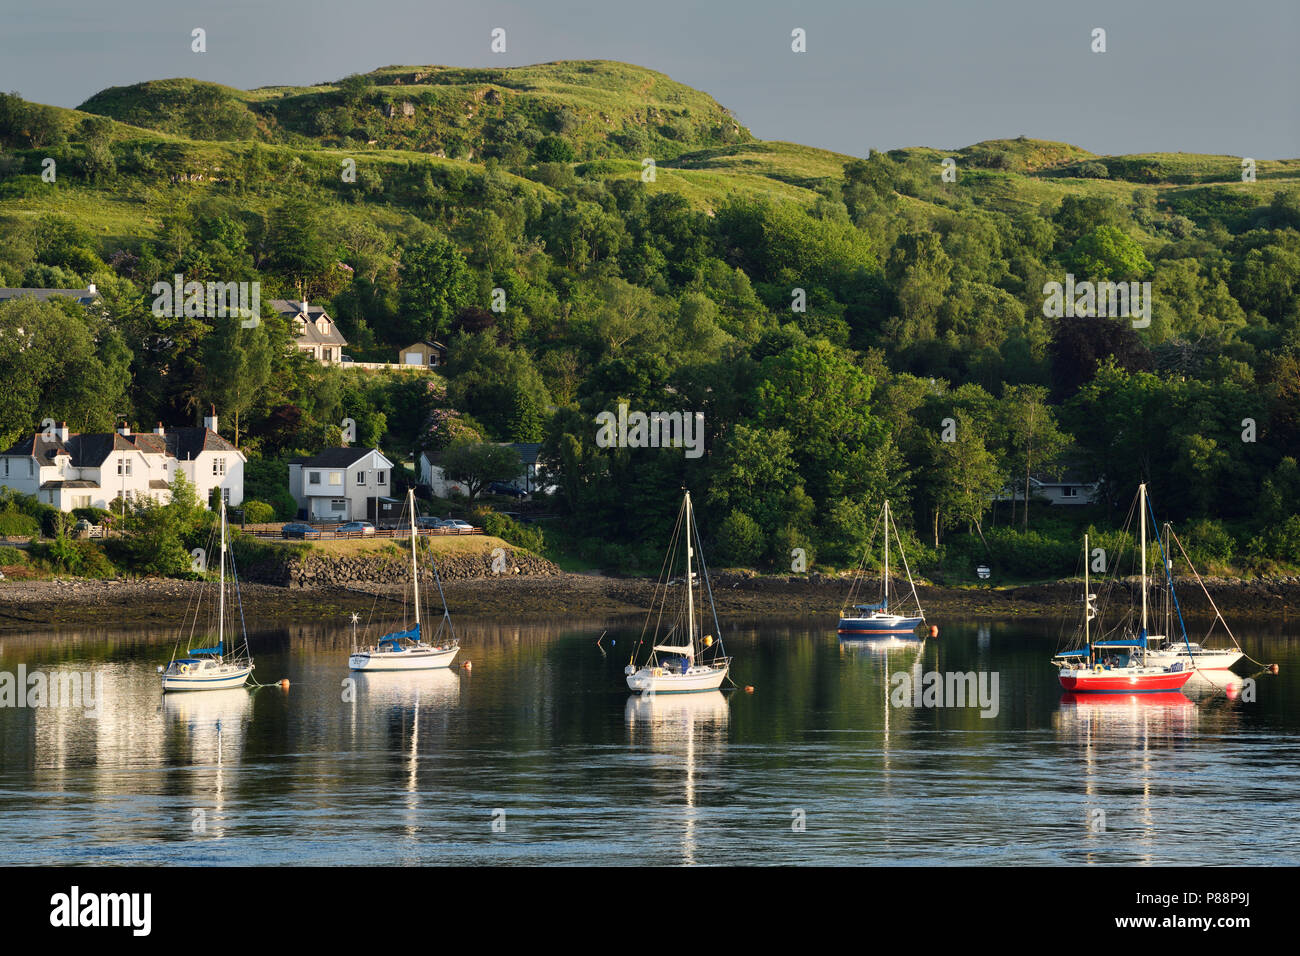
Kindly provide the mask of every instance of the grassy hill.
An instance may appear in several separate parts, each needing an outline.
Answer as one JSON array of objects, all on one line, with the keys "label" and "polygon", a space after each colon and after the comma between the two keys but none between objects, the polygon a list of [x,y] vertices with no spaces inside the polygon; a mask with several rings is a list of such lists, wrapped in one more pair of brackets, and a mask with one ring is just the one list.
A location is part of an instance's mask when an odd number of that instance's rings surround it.
[{"label": "grassy hill", "polygon": [[79,109],[130,124],[200,140],[258,140],[270,143],[315,143],[338,146],[373,145],[388,149],[409,149],[467,159],[535,148],[547,136],[562,136],[573,147],[577,159],[663,157],[672,157],[695,148],[750,140],[750,134],[713,98],[649,69],[607,61],[575,61],[490,70],[424,66],[389,66],[346,81],[307,87],[273,87],[247,91],[186,79],[170,79],[108,89],[91,97]]}]

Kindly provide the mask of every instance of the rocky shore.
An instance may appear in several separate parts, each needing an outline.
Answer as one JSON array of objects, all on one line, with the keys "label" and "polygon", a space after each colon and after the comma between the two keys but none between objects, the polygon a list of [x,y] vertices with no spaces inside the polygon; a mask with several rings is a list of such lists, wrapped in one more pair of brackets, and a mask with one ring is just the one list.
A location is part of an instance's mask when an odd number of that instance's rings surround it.
[{"label": "rocky shore", "polygon": [[[493,573],[490,557],[464,554],[440,563],[449,605],[455,614],[510,617],[520,620],[550,618],[557,615],[608,616],[643,613],[654,592],[653,580],[564,573],[544,559],[518,552],[506,573]],[[0,632],[84,626],[172,626],[200,587],[199,583],[160,579],[102,581],[59,579],[0,582]],[[351,610],[369,607],[375,594],[400,595],[404,581],[398,560],[391,570],[373,565],[374,555],[326,562],[327,568],[304,561],[279,582],[249,581],[242,588],[243,605],[262,624],[338,619]],[[837,575],[762,576],[722,571],[712,578],[720,615],[749,617],[835,614],[845,599],[848,579]],[[920,586],[918,590],[929,616],[1057,616],[1068,613],[1079,597],[1079,582],[1066,581],[1009,588]],[[1253,580],[1205,579],[1217,606],[1232,620],[1249,617],[1288,620],[1300,610],[1300,576]],[[1203,616],[1212,612],[1199,587],[1191,580],[1180,582],[1180,599],[1186,616]],[[1127,597],[1117,593],[1112,600],[1127,604]]]}]

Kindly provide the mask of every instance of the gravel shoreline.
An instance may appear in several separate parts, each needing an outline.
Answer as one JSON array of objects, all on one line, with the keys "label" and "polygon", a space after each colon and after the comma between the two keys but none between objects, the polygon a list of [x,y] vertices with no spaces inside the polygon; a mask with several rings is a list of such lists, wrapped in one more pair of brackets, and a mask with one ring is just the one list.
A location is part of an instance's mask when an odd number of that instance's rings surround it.
[{"label": "gravel shoreline", "polygon": [[[87,580],[81,578],[0,582],[0,632],[87,626],[174,625],[199,589],[200,583],[165,579]],[[616,616],[643,613],[652,597],[655,582],[647,579],[564,573],[555,575],[486,577],[445,582],[447,599],[453,613],[474,616],[506,615],[522,620],[568,616]],[[838,612],[848,588],[846,578],[820,575],[777,577],[721,573],[712,578],[720,616],[768,616],[829,615]],[[1009,588],[967,588],[917,587],[929,617],[958,613],[964,616],[1061,616],[1078,602],[1078,583],[1061,582]],[[245,612],[260,625],[338,619],[352,611],[371,607],[377,594],[399,596],[401,588],[315,589],[248,583],[241,588]],[[1206,581],[1217,605],[1226,615],[1289,620],[1300,610],[1300,577],[1256,581]],[[1187,615],[1209,614],[1209,607],[1194,581],[1180,583],[1180,600]]]}]

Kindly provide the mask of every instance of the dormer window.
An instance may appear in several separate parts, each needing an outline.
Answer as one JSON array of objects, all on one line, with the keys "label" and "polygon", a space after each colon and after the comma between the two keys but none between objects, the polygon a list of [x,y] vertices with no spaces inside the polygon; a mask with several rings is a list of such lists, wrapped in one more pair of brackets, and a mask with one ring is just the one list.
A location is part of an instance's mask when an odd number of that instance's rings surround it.
[{"label": "dormer window", "polygon": [[329,334],[329,321],[323,316],[322,316],[316,320],[316,325],[319,331],[323,334]]}]

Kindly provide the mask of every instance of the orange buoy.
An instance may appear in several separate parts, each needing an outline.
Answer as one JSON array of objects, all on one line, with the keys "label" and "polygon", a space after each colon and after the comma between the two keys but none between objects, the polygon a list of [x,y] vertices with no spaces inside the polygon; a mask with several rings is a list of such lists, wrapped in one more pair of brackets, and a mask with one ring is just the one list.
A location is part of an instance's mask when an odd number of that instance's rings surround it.
[{"label": "orange buoy", "polygon": [[932,638],[937,638],[938,636],[939,630],[937,626],[932,625],[929,629],[929,636]]},{"label": "orange buoy", "polygon": [[751,685],[745,685],[744,691],[748,694],[754,694],[754,687]]},{"label": "orange buoy", "polygon": [[472,661],[467,660],[462,663],[462,668],[468,670],[472,669]]},{"label": "orange buoy", "polygon": [[283,679],[279,682],[281,689],[288,691],[291,682],[287,679]]},{"label": "orange buoy", "polygon": [[1271,673],[1275,674],[1279,674],[1279,665],[1275,664],[1271,664],[1269,669]]}]

